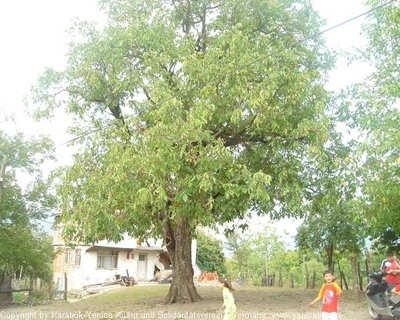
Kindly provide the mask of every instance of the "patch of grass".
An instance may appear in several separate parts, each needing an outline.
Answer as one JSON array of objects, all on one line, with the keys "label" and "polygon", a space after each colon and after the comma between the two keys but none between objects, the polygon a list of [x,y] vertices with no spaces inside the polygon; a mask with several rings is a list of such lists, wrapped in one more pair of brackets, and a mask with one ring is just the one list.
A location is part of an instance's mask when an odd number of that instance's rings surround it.
[{"label": "patch of grass", "polygon": [[159,284],[161,285],[138,286],[128,287],[124,287],[99,294],[94,295],[89,298],[81,300],[75,303],[77,305],[81,304],[83,305],[87,305],[91,304],[96,305],[102,303],[110,303],[119,302],[117,303],[130,302],[151,298],[158,299],[158,298],[162,300],[167,294],[170,286]]},{"label": "patch of grass", "polygon": [[13,301],[16,302],[21,302],[26,299],[27,295],[22,292],[14,292],[13,295]]}]

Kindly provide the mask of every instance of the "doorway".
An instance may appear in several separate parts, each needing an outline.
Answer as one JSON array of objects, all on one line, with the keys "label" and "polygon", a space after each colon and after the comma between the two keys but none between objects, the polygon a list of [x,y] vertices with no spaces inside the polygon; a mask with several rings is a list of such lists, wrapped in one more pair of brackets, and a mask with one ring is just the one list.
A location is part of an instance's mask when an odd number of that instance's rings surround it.
[{"label": "doorway", "polygon": [[148,280],[146,279],[147,269],[147,255],[145,254],[139,254],[138,259],[138,280]]}]

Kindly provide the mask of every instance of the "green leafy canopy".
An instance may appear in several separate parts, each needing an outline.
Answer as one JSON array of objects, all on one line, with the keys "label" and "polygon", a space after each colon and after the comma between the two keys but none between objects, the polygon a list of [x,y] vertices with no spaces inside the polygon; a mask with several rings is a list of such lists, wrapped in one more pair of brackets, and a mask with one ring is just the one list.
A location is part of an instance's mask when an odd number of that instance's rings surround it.
[{"label": "green leafy canopy", "polygon": [[[77,242],[93,242],[103,238],[119,240],[124,232],[145,237],[159,236],[166,218],[173,227],[182,216],[189,221],[189,228],[193,231],[197,225],[210,226],[243,218],[249,211],[276,216],[300,215],[302,194],[306,183],[301,174],[305,169],[303,160],[315,152],[326,139],[327,117],[323,114],[330,97],[323,87],[326,73],[333,61],[318,34],[321,22],[307,1],[254,1],[230,0],[219,3],[212,1],[100,1],[109,18],[102,30],[87,22],[77,23],[72,30],[75,38],[70,47],[67,67],[62,71],[47,70],[33,90],[34,101],[41,103],[37,116],[48,115],[54,108],[63,107],[78,123],[71,131],[79,137],[82,149],[75,155],[74,164],[59,173],[63,181],[57,193],[62,197],[62,214],[66,237]],[[91,125],[91,135],[85,128]]]},{"label": "green leafy canopy", "polygon": [[[0,157],[4,170],[0,174],[1,181],[0,186],[0,279],[10,281],[12,275],[18,270],[22,268],[24,272],[30,275],[34,274],[38,277],[49,278],[49,265],[52,261],[53,253],[51,242],[42,230],[40,220],[46,218],[49,211],[55,209],[56,202],[54,197],[51,193],[51,187],[42,174],[43,164],[48,160],[54,159],[53,143],[48,137],[28,138],[21,133],[10,135],[0,130]],[[24,184],[25,180],[29,182]],[[21,179],[23,175],[25,179]]]}]

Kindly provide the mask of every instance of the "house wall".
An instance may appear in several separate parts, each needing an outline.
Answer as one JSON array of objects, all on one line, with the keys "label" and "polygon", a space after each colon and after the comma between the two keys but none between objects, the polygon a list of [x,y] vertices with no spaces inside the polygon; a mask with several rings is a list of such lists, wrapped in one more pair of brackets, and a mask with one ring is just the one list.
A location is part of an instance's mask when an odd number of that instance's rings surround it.
[{"label": "house wall", "polygon": [[[103,283],[115,280],[117,275],[123,277],[127,276],[127,270],[129,275],[139,282],[153,280],[156,265],[160,266],[159,259],[159,255],[163,250],[163,245],[161,240],[152,239],[142,244],[140,240],[125,236],[121,242],[116,243],[105,241],[100,241],[94,246],[88,246],[84,245],[73,247],[73,252],[77,249],[81,250],[81,257],[79,266],[72,255],[70,262],[66,262],[66,253],[68,249],[65,245],[61,236],[61,228],[53,228],[53,245],[55,250],[59,252],[53,262],[53,280],[58,290],[64,290],[65,286],[64,281],[66,274],[68,282],[68,290],[81,290],[85,286]],[[117,268],[109,270],[97,269],[97,250],[103,250],[118,251],[118,259]],[[192,241],[192,263],[195,269],[195,279],[196,277],[196,246],[197,248],[196,240]],[[144,261],[140,261],[144,257]]]},{"label": "house wall", "polygon": [[[86,246],[78,246],[73,249],[81,249],[81,261],[80,266],[64,264],[65,253],[61,252],[54,261],[53,265],[54,269],[53,278],[58,290],[64,290],[64,272],[67,276],[68,282],[68,290],[80,290],[85,286],[103,283],[116,280],[116,274],[125,277],[128,271],[130,277],[132,277],[137,281],[151,281],[154,277],[154,273],[155,265],[158,261],[158,253],[162,250],[136,250],[132,252],[125,250],[119,250],[116,248],[110,248],[110,250],[118,251],[118,261],[116,269],[97,269],[97,250],[87,251],[90,247]],[[140,255],[145,255],[145,274],[141,277],[138,276],[139,258]]]},{"label": "house wall", "polygon": [[[116,275],[126,276],[126,270],[130,271],[129,272],[130,276],[133,276],[131,271],[134,263],[133,259],[127,259],[127,251],[118,251],[118,259],[117,268],[108,270],[104,269],[97,269],[97,251],[92,251],[90,252],[86,252],[84,258],[84,265],[83,272],[84,276],[82,280],[83,286],[113,281],[116,279]],[[129,258],[130,256],[129,252],[128,254]],[[117,250],[116,248],[112,250]]]},{"label": "house wall", "polygon": [[65,263],[65,247],[56,247],[57,255],[53,262],[53,280],[56,286],[57,290],[64,290],[65,286],[65,275],[67,276],[68,284],[67,289],[70,290],[81,289],[83,284],[84,275],[85,275],[83,266],[85,254],[86,250],[90,247],[86,246],[78,246],[74,249],[81,249],[81,263],[79,267],[73,264]]}]

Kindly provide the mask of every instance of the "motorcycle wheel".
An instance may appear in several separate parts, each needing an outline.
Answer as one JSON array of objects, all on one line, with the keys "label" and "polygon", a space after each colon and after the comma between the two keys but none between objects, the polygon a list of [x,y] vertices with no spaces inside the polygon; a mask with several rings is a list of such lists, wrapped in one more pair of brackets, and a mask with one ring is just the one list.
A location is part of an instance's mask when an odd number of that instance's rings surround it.
[{"label": "motorcycle wheel", "polygon": [[381,319],[382,315],[378,314],[372,307],[371,305],[368,305],[368,312],[370,316],[373,320],[377,320]]}]

